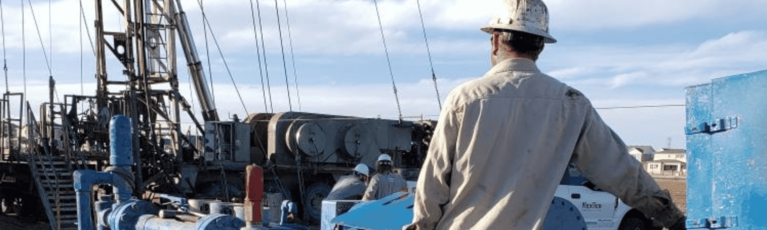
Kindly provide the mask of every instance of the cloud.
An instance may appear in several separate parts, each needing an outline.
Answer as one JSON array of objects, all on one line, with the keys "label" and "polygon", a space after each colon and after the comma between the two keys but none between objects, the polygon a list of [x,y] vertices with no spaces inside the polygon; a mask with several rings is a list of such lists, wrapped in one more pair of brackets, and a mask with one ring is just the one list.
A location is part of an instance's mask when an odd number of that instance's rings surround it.
[{"label": "cloud", "polygon": [[767,31],[742,31],[728,34],[720,38],[711,39],[698,45],[677,44],[673,45],[597,45],[593,44],[571,47],[552,47],[547,55],[541,59],[542,65],[552,68],[551,75],[555,77],[561,74],[560,79],[586,86],[620,88],[620,87],[641,85],[654,87],[663,86],[685,86],[703,83],[713,78],[760,70],[767,68],[767,35]]},{"label": "cloud", "polygon": [[[253,3],[259,3],[261,10],[261,19],[268,52],[275,53],[280,52],[280,28],[284,41],[285,50],[289,48],[287,21],[284,2],[290,15],[290,32],[295,52],[301,54],[357,55],[382,55],[383,51],[375,8],[372,1],[351,0],[333,1],[305,0],[277,1],[281,18],[279,29],[274,1],[262,0]],[[737,22],[752,19],[764,19],[761,9],[767,8],[767,2],[754,0],[727,2],[711,0],[685,0],[669,2],[660,0],[638,1],[585,0],[580,1],[549,0],[548,4],[551,12],[552,31],[579,32],[598,29],[622,29],[675,23],[694,20],[711,20]],[[433,52],[445,55],[470,52],[486,46],[486,40],[477,29],[489,22],[499,1],[445,0],[422,0],[420,3],[424,21],[432,46]],[[250,5],[249,1],[222,0],[218,1],[204,1],[205,11],[219,43],[227,54],[236,53],[252,53],[256,49]],[[418,7],[415,1],[397,0],[379,0],[381,18],[390,52],[410,54],[425,52]],[[43,42],[48,50],[49,38],[55,37],[52,45],[55,52],[66,52],[73,53],[78,51],[79,34],[72,31],[79,31],[78,0],[60,0],[52,3],[53,37],[48,32],[48,6],[46,1],[37,1],[33,3]],[[14,48],[21,47],[21,6],[6,3],[5,21],[8,46]],[[197,0],[181,0],[190,22],[198,49],[205,45],[201,13]],[[28,5],[26,11],[27,49],[40,49],[40,43]],[[104,18],[107,30],[118,31],[122,25],[119,15],[110,2],[106,2]],[[86,22],[93,36],[94,4],[84,3]],[[465,33],[460,36],[442,36],[456,33]],[[208,36],[209,41],[212,46],[212,38]],[[473,36],[464,36],[470,32]]]}]

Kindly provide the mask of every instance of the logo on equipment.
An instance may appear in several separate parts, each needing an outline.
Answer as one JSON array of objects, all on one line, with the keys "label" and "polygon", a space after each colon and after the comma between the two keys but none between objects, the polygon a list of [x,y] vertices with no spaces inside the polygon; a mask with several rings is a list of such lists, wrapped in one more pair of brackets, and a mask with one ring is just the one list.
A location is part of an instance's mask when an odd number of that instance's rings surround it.
[{"label": "logo on equipment", "polygon": [[601,209],[602,206],[603,205],[595,202],[588,203],[590,202],[583,202],[582,205],[583,210],[588,211],[592,210]]}]

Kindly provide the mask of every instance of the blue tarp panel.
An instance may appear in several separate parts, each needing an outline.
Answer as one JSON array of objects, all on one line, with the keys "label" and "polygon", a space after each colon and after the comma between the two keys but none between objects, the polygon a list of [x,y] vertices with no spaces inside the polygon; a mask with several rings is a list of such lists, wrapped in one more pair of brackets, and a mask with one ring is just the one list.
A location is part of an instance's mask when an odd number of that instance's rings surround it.
[{"label": "blue tarp panel", "polygon": [[412,209],[414,204],[414,195],[404,192],[399,192],[378,200],[359,204],[355,206],[348,212],[333,219],[330,223],[344,225],[347,229],[364,229],[379,230],[394,229],[399,230],[405,225],[410,223],[413,218],[413,213]]}]

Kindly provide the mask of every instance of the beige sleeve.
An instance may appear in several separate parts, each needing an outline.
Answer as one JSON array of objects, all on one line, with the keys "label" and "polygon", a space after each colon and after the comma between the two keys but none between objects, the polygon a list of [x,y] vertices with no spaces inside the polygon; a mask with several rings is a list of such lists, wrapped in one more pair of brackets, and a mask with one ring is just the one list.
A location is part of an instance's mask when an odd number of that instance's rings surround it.
[{"label": "beige sleeve", "polygon": [[380,177],[377,173],[370,181],[368,186],[364,193],[362,200],[366,201],[369,200],[374,200],[376,196],[377,189],[379,178]]},{"label": "beige sleeve", "polygon": [[637,160],[628,154],[628,150],[623,142],[603,121],[594,109],[590,108],[577,146],[573,156],[573,161],[582,172],[585,177],[601,188],[615,195],[631,206],[638,209],[646,215],[653,217],[666,227],[671,226],[684,215],[672,201],[668,191],[660,188],[656,181],[645,171]]},{"label": "beige sleeve", "polygon": [[452,164],[456,149],[457,136],[459,129],[459,117],[463,114],[446,107],[442,113],[433,135],[429,148],[428,154],[422,167],[417,183],[414,208],[414,218],[413,222],[420,230],[427,229],[435,229],[441,218],[443,213],[443,206],[448,203],[450,196],[450,185]]}]

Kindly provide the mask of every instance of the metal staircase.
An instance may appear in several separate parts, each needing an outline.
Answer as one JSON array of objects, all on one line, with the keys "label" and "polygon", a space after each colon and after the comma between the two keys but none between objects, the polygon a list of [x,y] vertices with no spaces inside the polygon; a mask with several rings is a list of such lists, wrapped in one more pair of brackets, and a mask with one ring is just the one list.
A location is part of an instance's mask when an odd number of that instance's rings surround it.
[{"label": "metal staircase", "polygon": [[45,207],[48,218],[53,229],[77,229],[77,207],[76,194],[73,187],[73,178],[72,174],[71,163],[63,157],[43,155],[38,155],[34,161],[29,161],[30,167],[35,178],[36,184],[40,198]]},{"label": "metal staircase", "polygon": [[[77,229],[77,206],[76,195],[73,184],[74,180],[73,176],[74,168],[78,166],[77,161],[68,155],[64,155],[58,156],[53,154],[48,144],[41,144],[42,149],[38,148],[29,148],[28,163],[35,182],[40,200],[44,207],[49,222],[52,229],[72,230]],[[38,140],[41,136],[33,113],[29,110],[27,114],[28,118],[28,139],[27,146],[38,146],[37,143],[42,143],[46,141]]]}]

